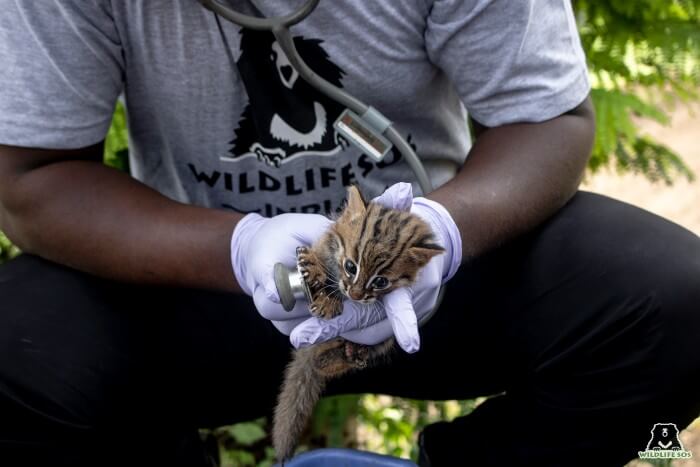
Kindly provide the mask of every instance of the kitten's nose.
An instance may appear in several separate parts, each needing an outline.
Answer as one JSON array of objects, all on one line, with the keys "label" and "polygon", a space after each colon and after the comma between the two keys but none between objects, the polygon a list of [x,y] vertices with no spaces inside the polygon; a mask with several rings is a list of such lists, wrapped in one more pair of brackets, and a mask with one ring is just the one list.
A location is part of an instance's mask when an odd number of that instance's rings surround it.
[{"label": "kitten's nose", "polygon": [[349,292],[349,297],[353,300],[358,301],[362,299],[363,299],[364,295],[362,291],[352,290],[352,288]]}]

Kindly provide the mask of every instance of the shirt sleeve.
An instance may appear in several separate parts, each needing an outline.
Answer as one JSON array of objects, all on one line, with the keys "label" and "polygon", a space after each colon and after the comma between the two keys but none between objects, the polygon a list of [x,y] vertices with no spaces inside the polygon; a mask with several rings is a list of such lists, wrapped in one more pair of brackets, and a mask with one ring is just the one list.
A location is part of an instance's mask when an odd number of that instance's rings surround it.
[{"label": "shirt sleeve", "polygon": [[571,5],[568,0],[434,0],[427,22],[426,45],[430,59],[450,77],[473,119],[487,126],[496,126],[517,122],[540,122],[557,116],[579,105],[590,91],[586,62],[577,30]]},{"label": "shirt sleeve", "polygon": [[0,0],[0,128],[0,144],[51,149],[75,149],[100,142],[108,131],[115,102],[122,89],[123,63],[122,49],[108,0]]}]

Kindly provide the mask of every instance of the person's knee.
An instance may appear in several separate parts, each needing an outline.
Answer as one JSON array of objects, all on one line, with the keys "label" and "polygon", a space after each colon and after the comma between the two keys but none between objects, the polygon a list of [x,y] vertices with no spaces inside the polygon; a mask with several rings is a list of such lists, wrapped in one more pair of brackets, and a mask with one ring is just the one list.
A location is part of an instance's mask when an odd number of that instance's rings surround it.
[{"label": "person's knee", "polygon": [[[95,428],[104,420],[119,413],[118,405],[123,395],[122,387],[129,371],[123,357],[104,347],[85,345],[80,356],[75,340],[65,345],[66,351],[57,348],[56,337],[47,342],[44,336],[25,333],[9,336],[3,332],[0,336],[0,345],[4,350],[0,365],[0,398],[4,407],[11,407],[16,419],[8,422],[15,425],[31,423],[37,426],[54,426],[61,431],[70,430],[81,432]],[[9,421],[5,415],[2,424]],[[64,335],[67,340],[72,338]]]},{"label": "person's knee", "polygon": [[[565,245],[577,260],[548,293],[538,295],[531,316],[547,330],[545,339],[534,347],[536,378],[540,390],[546,392],[552,405],[590,407],[614,404],[625,406],[638,403],[661,404],[677,388],[700,382],[700,354],[696,351],[697,331],[700,327],[700,238],[677,225],[627,205],[610,201],[601,204],[594,198],[585,200],[589,212],[595,207],[610,211],[605,215],[598,213],[591,223],[602,234],[592,239],[584,235],[579,237],[580,242]],[[570,226],[557,227],[559,233],[572,232],[587,216],[575,217]],[[548,319],[556,319],[556,327],[550,324]]]},{"label": "person's knee", "polygon": [[663,338],[663,346],[658,357],[665,376],[659,374],[660,378],[670,383],[675,381],[681,391],[684,387],[697,387],[700,383],[700,354],[697,350],[698,332],[700,328],[700,250],[694,255],[680,255],[658,270],[653,272],[652,286],[659,305],[659,325],[658,332]]},{"label": "person's knee", "polygon": [[662,309],[686,309],[698,305],[700,294],[700,237],[680,226],[660,217],[631,205],[590,193],[579,193],[569,218],[574,219],[563,233],[569,233],[571,242],[568,246],[570,256],[578,261],[577,265],[583,273],[581,278],[588,281],[601,293],[610,293],[614,296],[639,302],[653,300]]},{"label": "person's knee", "polygon": [[31,256],[23,256],[0,267],[0,349],[0,398],[4,406],[22,420],[31,420],[36,424],[53,424],[56,428],[82,430],[92,427],[118,410],[126,383],[134,372],[133,352],[138,342],[137,335],[142,333],[128,317],[118,292],[102,281]]}]

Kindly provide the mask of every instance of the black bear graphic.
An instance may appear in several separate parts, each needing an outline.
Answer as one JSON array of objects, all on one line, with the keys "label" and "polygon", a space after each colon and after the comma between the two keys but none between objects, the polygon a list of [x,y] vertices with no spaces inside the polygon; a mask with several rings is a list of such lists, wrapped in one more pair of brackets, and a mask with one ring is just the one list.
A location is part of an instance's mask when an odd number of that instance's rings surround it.
[{"label": "black bear graphic", "polygon": [[652,436],[647,446],[646,450],[683,450],[683,446],[679,438],[679,432],[677,426],[671,423],[656,423],[651,431]]},{"label": "black bear graphic", "polygon": [[[346,143],[336,133],[332,126],[343,110],[341,106],[306,83],[292,67],[271,32],[241,29],[241,53],[237,65],[248,95],[249,100],[235,133],[235,139],[231,141],[233,158],[253,154],[270,166],[277,167],[296,155],[312,154],[333,154],[344,147]],[[316,73],[337,87],[342,87],[343,70],[332,62],[321,45],[322,41],[297,36],[293,39],[300,55]]]}]

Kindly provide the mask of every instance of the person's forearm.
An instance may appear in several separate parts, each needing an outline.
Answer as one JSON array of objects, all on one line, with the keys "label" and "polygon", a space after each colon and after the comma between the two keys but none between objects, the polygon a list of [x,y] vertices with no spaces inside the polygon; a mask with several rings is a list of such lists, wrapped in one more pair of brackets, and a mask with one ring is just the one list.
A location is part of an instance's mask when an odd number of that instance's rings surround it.
[{"label": "person's forearm", "polygon": [[84,271],[107,278],[138,283],[193,287],[232,291],[240,290],[234,279],[229,252],[231,233],[241,214],[189,206],[173,201],[124,174],[93,161],[67,160],[41,166],[13,178],[10,195],[5,196],[0,211],[0,227],[23,250]]},{"label": "person's forearm", "polygon": [[540,224],[565,204],[575,193],[581,181],[592,146],[595,126],[592,106],[589,99],[567,114],[545,122],[532,124],[515,124],[478,131],[478,136],[462,169],[453,180],[432,193],[428,197],[443,204],[453,217],[461,233],[463,246],[463,258],[475,257],[524,233]]}]

